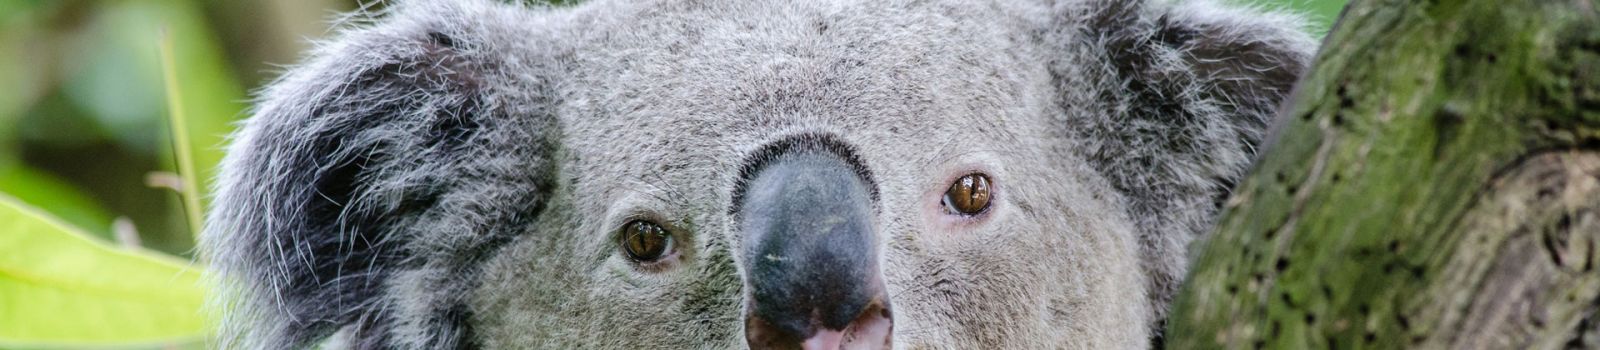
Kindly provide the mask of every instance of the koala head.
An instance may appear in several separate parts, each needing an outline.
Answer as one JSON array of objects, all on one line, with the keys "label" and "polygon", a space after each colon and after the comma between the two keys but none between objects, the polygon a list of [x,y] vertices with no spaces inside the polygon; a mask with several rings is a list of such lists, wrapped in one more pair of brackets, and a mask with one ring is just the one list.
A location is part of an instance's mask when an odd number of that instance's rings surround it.
[{"label": "koala head", "polygon": [[1014,1],[920,0],[737,1],[733,0],[595,1],[563,9],[468,0],[395,3],[371,22],[341,31],[266,89],[229,149],[203,244],[222,281],[223,348],[272,349],[324,345],[347,348],[1126,348],[1147,346],[1158,336],[1167,302],[1185,272],[1187,245],[1205,231],[1220,201],[1247,165],[1277,103],[1303,69],[1315,45],[1293,16],[1198,1],[1176,3],[1113,0]]}]

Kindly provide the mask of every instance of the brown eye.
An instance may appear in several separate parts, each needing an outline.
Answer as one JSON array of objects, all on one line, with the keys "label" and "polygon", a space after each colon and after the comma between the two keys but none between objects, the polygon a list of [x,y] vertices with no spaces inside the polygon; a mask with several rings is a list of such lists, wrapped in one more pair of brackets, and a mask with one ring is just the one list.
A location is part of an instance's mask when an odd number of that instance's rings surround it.
[{"label": "brown eye", "polygon": [[958,179],[947,189],[943,201],[944,206],[951,214],[974,215],[979,214],[989,207],[991,195],[989,178],[983,174],[976,173],[966,175]]},{"label": "brown eye", "polygon": [[652,262],[660,259],[672,251],[673,240],[669,233],[663,228],[657,224],[641,220],[635,220],[624,226],[620,242],[627,255],[635,261],[646,262]]}]

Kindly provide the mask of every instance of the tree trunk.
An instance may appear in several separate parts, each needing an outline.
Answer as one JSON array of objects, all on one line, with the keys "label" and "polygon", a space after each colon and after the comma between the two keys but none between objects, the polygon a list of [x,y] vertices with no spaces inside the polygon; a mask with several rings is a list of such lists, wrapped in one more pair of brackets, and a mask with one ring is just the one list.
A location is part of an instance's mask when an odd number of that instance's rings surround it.
[{"label": "tree trunk", "polygon": [[1214,348],[1600,348],[1600,129],[1600,14],[1596,0],[1355,0],[1327,39],[1314,69],[1289,100],[1263,159],[1226,204],[1214,235],[1198,252],[1193,271],[1171,317],[1166,344],[1175,349]]}]

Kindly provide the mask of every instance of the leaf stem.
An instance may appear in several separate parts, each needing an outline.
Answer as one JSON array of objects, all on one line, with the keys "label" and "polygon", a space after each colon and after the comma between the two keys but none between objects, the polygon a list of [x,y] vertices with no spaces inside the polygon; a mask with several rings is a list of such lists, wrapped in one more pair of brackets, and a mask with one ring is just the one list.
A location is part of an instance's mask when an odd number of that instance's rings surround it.
[{"label": "leaf stem", "polygon": [[180,195],[184,203],[186,218],[191,231],[191,237],[197,237],[203,229],[198,180],[189,137],[177,76],[173,40],[169,29],[162,28],[159,42],[169,114],[169,121],[178,170],[182,181]]}]

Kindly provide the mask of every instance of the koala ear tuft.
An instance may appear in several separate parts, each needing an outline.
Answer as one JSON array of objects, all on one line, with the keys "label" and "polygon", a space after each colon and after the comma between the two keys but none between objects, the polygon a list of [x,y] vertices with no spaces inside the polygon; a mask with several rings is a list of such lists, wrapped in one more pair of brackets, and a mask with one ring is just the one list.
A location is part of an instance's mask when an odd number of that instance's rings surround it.
[{"label": "koala ear tuft", "polygon": [[[540,36],[527,32],[522,9],[471,1],[451,4],[405,3],[372,26],[345,30],[261,92],[254,115],[241,125],[225,159],[202,244],[222,289],[216,299],[226,314],[218,345],[224,348],[303,348],[336,333],[359,348],[455,348],[465,341],[461,300],[472,281],[452,276],[470,275],[471,260],[509,240],[515,232],[504,228],[536,218],[550,189],[549,137],[555,121],[545,112],[547,104],[541,66]],[[392,282],[410,275],[445,276],[434,279],[412,277],[404,284]],[[434,274],[412,273],[424,269],[445,270]],[[491,199],[476,193],[498,193]]]},{"label": "koala ear tuft", "polygon": [[1316,45],[1299,16],[1248,8],[1230,7],[1212,1],[1194,0],[1181,2],[1102,0],[1058,3],[1058,22],[1046,38],[1060,45],[1062,57],[1051,65],[1069,134],[1080,142],[1074,146],[1123,196],[1139,235],[1145,268],[1151,279],[1149,291],[1156,310],[1163,310],[1187,270],[1187,244],[1209,229],[1218,207],[1254,158],[1258,145],[1277,108],[1308,65]]}]

